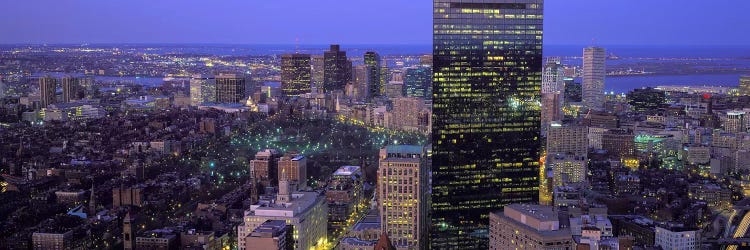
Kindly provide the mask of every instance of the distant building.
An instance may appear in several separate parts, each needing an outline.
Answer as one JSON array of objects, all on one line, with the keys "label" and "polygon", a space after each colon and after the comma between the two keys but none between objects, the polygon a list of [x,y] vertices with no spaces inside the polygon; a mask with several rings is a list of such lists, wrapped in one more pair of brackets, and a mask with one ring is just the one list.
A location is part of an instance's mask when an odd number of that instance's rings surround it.
[{"label": "distant building", "polygon": [[391,111],[391,118],[388,125],[391,128],[401,130],[417,132],[428,132],[431,128],[431,112],[423,99],[403,97],[405,98],[397,98],[393,99],[393,108]]},{"label": "distant building", "polygon": [[746,112],[740,111],[730,111],[726,113],[726,120],[724,124],[724,130],[729,133],[743,133],[747,132],[747,116]]},{"label": "distant building", "polygon": [[314,90],[321,91],[323,90],[325,62],[323,55],[311,55],[311,88]]},{"label": "distant building", "polygon": [[561,228],[557,212],[550,206],[546,206],[525,204],[510,204],[505,206],[503,212],[496,212],[490,213],[489,249],[493,250],[516,249],[538,249],[542,250],[565,249],[573,249],[573,242],[571,232],[569,228]]},{"label": "distant building", "polygon": [[70,76],[66,76],[61,79],[62,93],[62,102],[67,103],[76,100],[80,99],[82,96],[82,92],[80,96],[79,93],[81,89],[78,79]]},{"label": "distant building", "polygon": [[377,174],[377,194],[378,208],[381,219],[382,231],[390,236],[391,241],[398,249],[423,249],[427,247],[429,222],[428,218],[429,172],[425,147],[414,145],[393,145],[380,149],[379,166]]},{"label": "distant building", "polygon": [[242,103],[247,98],[246,79],[245,77],[239,74],[221,74],[215,77],[216,83],[216,103]]},{"label": "distant building", "polygon": [[603,108],[604,98],[604,88],[606,72],[606,52],[604,48],[596,47],[589,47],[584,49],[583,56],[583,76],[582,93],[584,106],[589,109],[600,110]]},{"label": "distant building", "polygon": [[432,99],[432,69],[430,66],[426,66],[422,65],[408,68],[405,70],[403,90],[403,97],[413,97],[425,99]]},{"label": "distant building", "polygon": [[57,101],[56,97],[57,79],[49,76],[45,76],[38,79],[39,83],[39,87],[41,100],[41,108],[45,108],[49,105],[56,103]]},{"label": "distant building", "polygon": [[311,91],[312,76],[311,59],[310,54],[287,54],[282,55],[281,64],[281,83],[282,93],[287,96],[297,96],[301,94],[308,93]]},{"label": "distant building", "polygon": [[644,113],[657,111],[660,108],[666,103],[666,95],[664,91],[652,88],[643,88],[641,89],[635,89],[629,92],[627,96],[628,103],[632,106],[633,110],[640,113]]},{"label": "distant building", "polygon": [[382,83],[386,82],[381,80],[382,75],[381,72],[381,60],[380,56],[375,52],[369,51],[364,54],[364,64],[368,72],[368,77],[366,85],[369,93],[368,98],[379,96],[385,94],[385,87]]},{"label": "distant building", "polygon": [[346,85],[351,79],[351,73],[352,67],[351,62],[347,59],[346,52],[340,50],[340,46],[336,44],[330,46],[329,50],[324,52],[323,90],[326,92],[332,92],[336,90],[343,90]]},{"label": "distant building", "polygon": [[256,227],[245,239],[245,249],[262,250],[282,250],[293,249],[294,241],[292,234],[292,230],[290,226],[288,226],[284,220],[269,220]]},{"label": "distant building", "polygon": [[177,234],[170,230],[164,230],[158,229],[145,232],[142,236],[136,237],[136,249],[153,250],[176,250],[180,248]]},{"label": "distant building", "polygon": [[617,159],[621,159],[627,157],[631,157],[635,156],[635,137],[633,134],[626,131],[610,130],[612,131],[605,132],[602,136],[602,149],[606,150],[611,156],[617,157]]},{"label": "distant building", "polygon": [[750,96],[750,76],[741,76],[739,82],[739,94],[741,95]]},{"label": "distant building", "polygon": [[588,152],[588,127],[569,124],[552,123],[547,132],[546,147],[548,155],[561,154],[572,154],[578,156],[586,156]]},{"label": "distant building", "polygon": [[369,66],[365,65],[358,65],[353,68],[353,76],[354,78],[352,82],[351,88],[348,92],[349,97],[358,100],[363,101],[372,96],[371,92],[369,85],[373,77],[370,77],[371,71]]},{"label": "distant building", "polygon": [[133,206],[140,207],[144,205],[144,196],[142,188],[112,188],[113,200],[113,207],[128,206]]},{"label": "distant building", "polygon": [[655,244],[666,250],[690,250],[701,249],[700,242],[700,230],[675,227],[667,228],[659,226],[656,226],[655,231]]},{"label": "distant building", "polygon": [[136,236],[135,234],[137,225],[135,225],[135,218],[128,212],[125,216],[123,220],[123,242],[124,250],[132,250],[136,249]]},{"label": "distant building", "polygon": [[213,76],[207,75],[193,75],[190,81],[190,90],[191,106],[199,106],[204,103],[212,103],[217,102],[216,95],[216,80]]}]

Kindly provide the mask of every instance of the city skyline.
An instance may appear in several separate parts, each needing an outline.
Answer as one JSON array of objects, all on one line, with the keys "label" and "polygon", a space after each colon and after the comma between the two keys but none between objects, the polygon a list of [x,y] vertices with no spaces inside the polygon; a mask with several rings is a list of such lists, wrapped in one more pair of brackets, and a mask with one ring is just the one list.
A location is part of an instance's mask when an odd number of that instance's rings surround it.
[{"label": "city skyline", "polygon": [[[0,26],[0,44],[30,43],[35,44],[169,43],[228,44],[299,44],[430,44],[431,6],[430,1],[384,1],[340,4],[330,1],[302,1],[254,2],[232,1],[219,5],[209,2],[187,1],[173,1],[145,2],[141,0],[116,3],[86,0],[71,2],[43,1],[9,1],[0,4],[7,11],[0,18],[0,23],[15,24]],[[550,1],[546,10],[545,44],[552,45],[743,45],[750,44],[750,34],[735,28],[743,23],[744,10],[750,8],[750,1],[727,1],[707,6],[696,0],[682,1],[680,7],[664,1],[635,4],[628,2],[579,0],[574,1]],[[718,13],[710,18],[696,18],[707,12]],[[326,29],[326,24],[339,24],[340,29]],[[66,18],[53,18],[59,13],[68,13]],[[409,26],[400,22],[408,17]],[[638,19],[630,17],[634,13],[638,13]],[[209,15],[215,12],[223,15]],[[339,8],[327,8],[334,5]]]}]

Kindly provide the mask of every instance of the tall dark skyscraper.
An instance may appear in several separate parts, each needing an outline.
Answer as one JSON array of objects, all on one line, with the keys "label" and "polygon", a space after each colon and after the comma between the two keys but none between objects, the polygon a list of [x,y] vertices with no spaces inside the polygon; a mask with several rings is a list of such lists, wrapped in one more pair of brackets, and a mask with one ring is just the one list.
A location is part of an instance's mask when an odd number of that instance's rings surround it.
[{"label": "tall dark skyscraper", "polygon": [[79,90],[80,88],[78,79],[73,77],[67,76],[62,78],[61,82],[62,90],[62,102],[67,103],[78,99],[79,95],[78,96]]},{"label": "tall dark skyscraper", "polygon": [[384,91],[383,85],[381,79],[381,62],[379,54],[375,52],[366,52],[364,55],[364,63],[367,67],[369,77],[367,81],[367,86],[369,95],[368,98],[379,96],[383,95]]},{"label": "tall dark skyscraper", "polygon": [[325,92],[330,92],[336,90],[343,90],[348,82],[351,80],[351,72],[352,66],[350,61],[348,61],[345,51],[341,51],[339,45],[331,45],[330,50],[324,52],[324,67],[323,78],[324,76],[323,88]]},{"label": "tall dark skyscraper", "polygon": [[432,214],[431,249],[488,249],[489,213],[511,203],[533,203],[538,202],[540,146],[540,102],[542,67],[543,0],[433,0],[433,28],[434,94],[432,188]]},{"label": "tall dark skyscraper", "polygon": [[247,97],[246,92],[246,79],[244,76],[237,74],[221,74],[215,77],[216,85],[216,101],[219,103],[240,103]]},{"label": "tall dark skyscraper", "polygon": [[56,103],[57,101],[56,97],[57,79],[49,76],[39,78],[40,97],[41,103],[41,108],[46,108],[48,105]]},{"label": "tall dark skyscraper", "polygon": [[311,89],[312,74],[311,73],[311,58],[309,54],[287,54],[282,56],[281,67],[281,85],[283,93],[288,96],[297,96],[305,93],[309,93]]}]

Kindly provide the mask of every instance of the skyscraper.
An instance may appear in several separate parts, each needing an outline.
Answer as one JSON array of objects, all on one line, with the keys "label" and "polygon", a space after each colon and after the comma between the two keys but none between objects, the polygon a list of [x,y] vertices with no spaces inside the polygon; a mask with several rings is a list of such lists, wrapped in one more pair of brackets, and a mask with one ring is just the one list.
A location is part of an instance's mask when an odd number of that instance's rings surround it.
[{"label": "skyscraper", "polygon": [[193,75],[190,81],[190,89],[191,105],[195,106],[199,106],[203,103],[209,103],[216,102],[216,80],[213,76],[205,75]]},{"label": "skyscraper", "polygon": [[347,60],[346,51],[341,51],[339,45],[331,45],[329,51],[324,52],[323,90],[326,92],[330,92],[336,90],[343,90],[351,78],[351,62]]},{"label": "skyscraper", "polygon": [[409,145],[393,145],[380,149],[379,166],[377,176],[378,187],[377,192],[378,207],[381,218],[381,231],[389,235],[392,242],[400,249],[425,249],[427,245],[428,234],[427,230],[429,221],[428,216],[428,168],[426,158],[426,151],[423,146]]},{"label": "skyscraper", "polygon": [[46,108],[48,105],[56,103],[56,97],[57,79],[49,76],[39,78],[40,97],[41,103],[41,108]]},{"label": "skyscraper", "polygon": [[78,95],[80,87],[79,82],[78,84],[78,79],[70,76],[67,76],[62,78],[61,82],[62,88],[62,102],[67,103],[78,99]]},{"label": "skyscraper", "polygon": [[564,72],[563,68],[560,62],[560,58],[555,57],[553,58],[548,58],[543,70],[542,85],[542,92],[541,96],[542,100],[542,129],[546,131],[547,127],[554,121],[559,121],[563,119],[564,89],[565,89],[564,78],[563,76]]},{"label": "skyscraper", "polygon": [[246,81],[245,77],[238,74],[221,74],[218,76],[216,76],[216,99],[218,103],[240,103],[247,97],[246,90]]},{"label": "skyscraper", "polygon": [[416,97],[424,99],[430,99],[432,95],[432,71],[431,67],[422,65],[424,66],[418,66],[407,68],[405,71],[403,91],[403,96],[408,97]]},{"label": "skyscraper", "polygon": [[281,68],[281,84],[283,94],[289,96],[297,96],[305,93],[309,93],[311,89],[311,58],[309,54],[288,54],[282,55]]},{"label": "skyscraper", "polygon": [[368,92],[369,92],[368,98],[370,98],[383,95],[383,91],[381,77],[381,60],[379,55],[375,52],[366,52],[364,55],[364,64],[366,65],[369,72],[369,78],[367,81]]},{"label": "skyscraper", "polygon": [[584,49],[583,64],[583,73],[582,96],[584,107],[589,109],[600,110],[603,108],[604,98],[604,87],[605,73],[606,52],[604,48],[598,47],[590,47]]},{"label": "skyscraper", "polygon": [[431,249],[488,249],[489,213],[497,210],[510,203],[538,202],[540,142],[540,100],[542,73],[542,46],[543,0],[434,0],[433,25],[434,116],[433,120],[432,213]]},{"label": "skyscraper", "polygon": [[321,90],[323,86],[324,78],[325,61],[323,55],[312,55],[311,57],[312,79],[311,88]]}]

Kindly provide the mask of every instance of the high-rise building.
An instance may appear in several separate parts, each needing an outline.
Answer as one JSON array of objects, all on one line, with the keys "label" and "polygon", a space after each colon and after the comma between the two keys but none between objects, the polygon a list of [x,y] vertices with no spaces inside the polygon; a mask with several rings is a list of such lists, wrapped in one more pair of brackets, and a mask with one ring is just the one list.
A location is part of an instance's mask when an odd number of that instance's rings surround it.
[{"label": "high-rise building", "polygon": [[403,96],[408,97],[415,97],[425,99],[431,99],[432,95],[432,69],[430,66],[426,66],[422,65],[408,68],[405,71],[403,91]]},{"label": "high-rise building", "polygon": [[291,227],[287,225],[285,221],[281,220],[268,220],[253,230],[245,239],[245,249],[266,249],[281,250],[292,249],[293,239],[291,229]]},{"label": "high-rise building", "polygon": [[204,103],[212,103],[216,102],[216,80],[213,76],[205,75],[199,75],[193,75],[190,81],[190,97],[192,106],[198,106]]},{"label": "high-rise building", "polygon": [[281,66],[281,85],[283,94],[289,96],[297,96],[305,93],[309,93],[311,89],[311,58],[309,54],[288,54],[282,55]]},{"label": "high-rise building", "polygon": [[427,166],[425,147],[413,145],[393,145],[380,149],[379,164],[377,176],[377,192],[378,208],[381,219],[381,231],[389,235],[392,243],[400,249],[425,249],[428,245],[428,227],[429,223],[428,208],[429,183],[428,178],[429,166]]},{"label": "high-rise building", "polygon": [[372,96],[368,85],[371,79],[370,75],[371,73],[370,66],[364,65],[358,65],[353,68],[353,88],[352,92],[350,96],[357,100],[364,100]]},{"label": "high-rise building", "polygon": [[38,78],[39,82],[40,96],[41,104],[41,108],[46,108],[48,105],[56,103],[56,97],[57,79],[49,76]]},{"label": "high-rise building", "polygon": [[330,46],[330,50],[324,52],[323,90],[326,92],[331,92],[335,90],[343,90],[345,86],[351,79],[351,71],[352,67],[351,63],[347,58],[345,51],[341,51],[339,45],[334,44]]},{"label": "high-rise building", "polygon": [[289,153],[279,158],[278,163],[278,181],[287,181],[291,184],[297,186],[297,189],[304,189],[307,184],[307,159],[305,156],[296,154],[289,154]]},{"label": "high-rise building", "polygon": [[564,153],[557,153],[555,154],[549,154],[546,161],[548,165],[552,170],[553,174],[553,181],[554,187],[563,186],[585,182],[588,162],[586,156]]},{"label": "high-rise building", "polygon": [[79,94],[80,86],[78,82],[78,79],[70,76],[66,76],[61,79],[62,93],[62,102],[67,103],[79,99]]},{"label": "high-rise building", "polygon": [[583,54],[583,73],[582,96],[584,107],[595,110],[600,110],[603,108],[604,98],[604,84],[606,72],[606,52],[604,48],[598,47],[589,47],[584,49]]},{"label": "high-rise building", "polygon": [[742,111],[728,111],[726,114],[726,120],[724,124],[724,131],[731,133],[742,133],[747,132],[747,122],[746,113]]},{"label": "high-rise building", "polygon": [[323,90],[324,77],[325,61],[323,55],[311,55],[311,66],[312,72],[311,70],[312,79],[311,88],[319,90]]},{"label": "high-rise building", "polygon": [[579,156],[586,156],[588,152],[588,142],[589,144],[588,133],[589,129],[585,126],[581,126],[565,124],[553,123],[547,131],[546,148],[548,155],[555,154],[571,154]]},{"label": "high-rise building", "polygon": [[741,76],[739,82],[739,94],[741,95],[750,96],[750,75],[746,76]]},{"label": "high-rise building", "polygon": [[489,213],[511,203],[535,203],[539,200],[540,120],[541,113],[540,102],[542,71],[543,0],[433,0],[433,60],[434,66],[433,113],[432,213],[431,249],[488,249]]},{"label": "high-rise building", "polygon": [[250,161],[250,172],[252,177],[260,184],[264,187],[275,186],[278,184],[278,176],[277,172],[278,168],[278,159],[279,155],[277,151],[272,149],[267,149],[262,151],[256,152],[255,159]]},{"label": "high-rise building", "polygon": [[564,101],[564,91],[565,87],[563,73],[563,68],[560,62],[560,58],[548,58],[543,70],[542,91],[542,128],[545,128],[554,121],[560,121],[563,117],[562,109]]},{"label": "high-rise building", "polygon": [[350,218],[361,210],[363,205],[363,191],[364,177],[360,166],[342,166],[334,172],[329,182],[325,193],[328,206],[328,221],[329,229],[332,231],[347,228]]},{"label": "high-rise building", "polygon": [[364,65],[366,65],[369,72],[369,78],[367,81],[368,85],[369,94],[368,98],[370,98],[383,95],[384,89],[382,83],[385,81],[381,81],[381,60],[379,55],[375,52],[366,52],[364,55]]},{"label": "high-rise building", "polygon": [[248,96],[246,92],[246,78],[239,74],[220,74],[215,78],[216,82],[216,98],[218,103],[242,103],[244,99]]},{"label": "high-rise building", "polygon": [[502,212],[494,212],[489,215],[490,219],[490,244],[489,249],[493,250],[514,249],[535,249],[539,250],[550,249],[573,249],[574,244],[570,228],[561,227],[560,218],[557,213],[551,206],[546,206],[526,204],[512,204],[506,206]]}]

